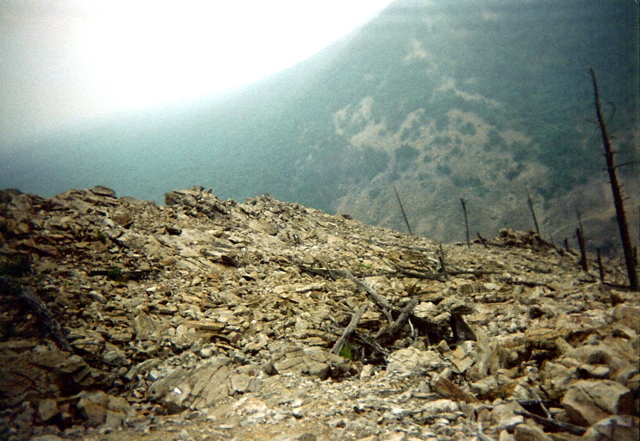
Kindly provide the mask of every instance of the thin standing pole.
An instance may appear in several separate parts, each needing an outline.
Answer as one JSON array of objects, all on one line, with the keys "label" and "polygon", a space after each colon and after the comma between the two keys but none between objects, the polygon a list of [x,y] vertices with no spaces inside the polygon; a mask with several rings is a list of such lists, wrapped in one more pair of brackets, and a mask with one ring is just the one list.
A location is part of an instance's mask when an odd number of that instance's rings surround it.
[{"label": "thin standing pole", "polygon": [[468,220],[467,209],[465,200],[461,197],[461,202],[463,209],[464,217],[465,221],[466,237],[467,246],[470,248],[470,240],[469,225]]},{"label": "thin standing pole", "polygon": [[534,209],[532,200],[530,196],[529,190],[527,188],[527,195],[528,203],[533,219],[536,231],[538,235],[540,235],[540,231],[536,215]]},{"label": "thin standing pole", "polygon": [[408,229],[410,235],[413,235],[408,219],[396,187],[394,185],[394,191],[398,202],[405,222]]}]

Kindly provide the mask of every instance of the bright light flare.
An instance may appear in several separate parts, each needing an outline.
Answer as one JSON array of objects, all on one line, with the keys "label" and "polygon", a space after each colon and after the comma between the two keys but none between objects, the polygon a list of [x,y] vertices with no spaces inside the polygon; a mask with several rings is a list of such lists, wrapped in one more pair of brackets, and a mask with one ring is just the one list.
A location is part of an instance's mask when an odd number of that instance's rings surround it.
[{"label": "bright light flare", "polygon": [[347,33],[354,25],[363,21],[389,1],[369,2],[365,8],[361,2],[328,1],[320,2],[281,1],[249,1],[229,2],[207,1],[122,1],[88,4],[90,22],[84,39],[85,67],[94,88],[110,106],[127,107],[142,107],[160,102],[176,100],[245,84],[286,67],[317,52],[332,41]]}]

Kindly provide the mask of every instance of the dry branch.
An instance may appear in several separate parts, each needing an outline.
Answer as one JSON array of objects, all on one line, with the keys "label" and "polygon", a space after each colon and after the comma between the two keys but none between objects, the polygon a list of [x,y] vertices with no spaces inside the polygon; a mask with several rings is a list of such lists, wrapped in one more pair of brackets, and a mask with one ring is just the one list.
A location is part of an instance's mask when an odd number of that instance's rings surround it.
[{"label": "dry branch", "polygon": [[331,353],[335,354],[339,354],[348,338],[355,330],[359,321],[366,310],[368,305],[362,305],[356,312],[352,318],[350,322],[343,332],[341,336],[336,342],[332,349],[331,348]]},{"label": "dry branch", "polygon": [[399,331],[410,316],[412,311],[416,307],[419,302],[418,298],[414,298],[401,310],[400,314],[397,319],[390,324],[387,328],[377,334],[376,337],[377,338],[384,335],[393,336]]},{"label": "dry branch", "polygon": [[602,259],[600,247],[597,250],[597,260],[599,272],[600,279],[603,284],[604,284],[605,280],[605,273]]},{"label": "dry branch", "polygon": [[348,271],[344,271],[343,273],[345,277],[356,283],[357,286],[368,294],[372,299],[376,303],[386,310],[389,311],[397,310],[397,308],[395,307],[387,300],[366,283],[356,278]]},{"label": "dry branch", "polygon": [[583,427],[557,421],[553,419],[541,417],[541,416],[524,411],[515,411],[515,413],[534,420],[550,431],[560,431],[567,432],[573,435],[582,436],[586,432],[586,428]]},{"label": "dry branch", "polygon": [[581,227],[576,229],[576,233],[577,239],[581,254],[580,264],[584,272],[588,272],[589,269],[588,264],[588,260],[586,247],[586,243],[584,231]]}]

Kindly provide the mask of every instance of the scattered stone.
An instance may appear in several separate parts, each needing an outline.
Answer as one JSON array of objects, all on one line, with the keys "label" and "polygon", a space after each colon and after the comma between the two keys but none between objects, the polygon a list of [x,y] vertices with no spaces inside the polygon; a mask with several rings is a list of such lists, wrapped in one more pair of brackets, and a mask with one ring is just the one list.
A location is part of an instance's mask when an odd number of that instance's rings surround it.
[{"label": "scattered stone", "polygon": [[[427,239],[364,225],[351,219],[276,200],[267,194],[241,203],[222,200],[201,187],[166,193],[166,206],[116,195],[110,188],[96,187],[89,190],[73,190],[48,199],[11,190],[0,191],[0,272],[13,284],[26,288],[39,299],[48,316],[36,313],[3,293],[0,306],[0,438],[11,441],[46,436],[80,439],[122,441],[143,433],[157,439],[431,439],[572,440],[586,431],[585,439],[638,439],[640,299],[637,294],[615,287],[626,283],[624,267],[610,259],[605,286],[581,272],[576,257],[554,247],[532,232],[501,231],[499,238],[471,246],[441,245]],[[367,307],[339,354],[330,353],[357,310]]]},{"label": "scattered stone", "polygon": [[628,389],[619,383],[607,380],[598,381],[590,380],[577,381],[572,385],[562,400],[562,404],[572,422],[575,424],[587,427],[596,423],[601,420],[613,415],[632,415],[634,411],[634,401],[633,392]]},{"label": "scattered stone", "polygon": [[106,428],[113,429],[122,427],[126,419],[133,416],[134,412],[130,404],[124,398],[111,396],[102,391],[98,391],[86,392],[84,391],[78,394],[79,400],[76,406],[85,420],[88,426],[95,427],[104,425]]},{"label": "scattered stone", "polygon": [[639,425],[640,421],[637,416],[613,416],[599,421],[593,425],[583,436],[581,439],[585,441],[600,441],[604,439],[619,441],[637,441],[640,437]]},{"label": "scattered stone", "polygon": [[422,376],[429,372],[436,372],[448,366],[436,351],[424,351],[411,346],[394,352],[388,357],[387,372],[388,376],[401,378],[415,376]]}]

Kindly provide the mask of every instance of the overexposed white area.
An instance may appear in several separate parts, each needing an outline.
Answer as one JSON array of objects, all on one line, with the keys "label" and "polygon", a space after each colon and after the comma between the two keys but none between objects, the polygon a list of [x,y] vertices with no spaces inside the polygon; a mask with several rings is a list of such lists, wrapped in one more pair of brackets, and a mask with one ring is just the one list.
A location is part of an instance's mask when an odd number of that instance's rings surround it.
[{"label": "overexposed white area", "polygon": [[0,139],[21,138],[37,132],[49,131],[79,120],[195,97],[244,85],[290,66],[314,54],[368,20],[389,4],[392,0],[171,0],[55,0],[1,0],[0,8]]}]

